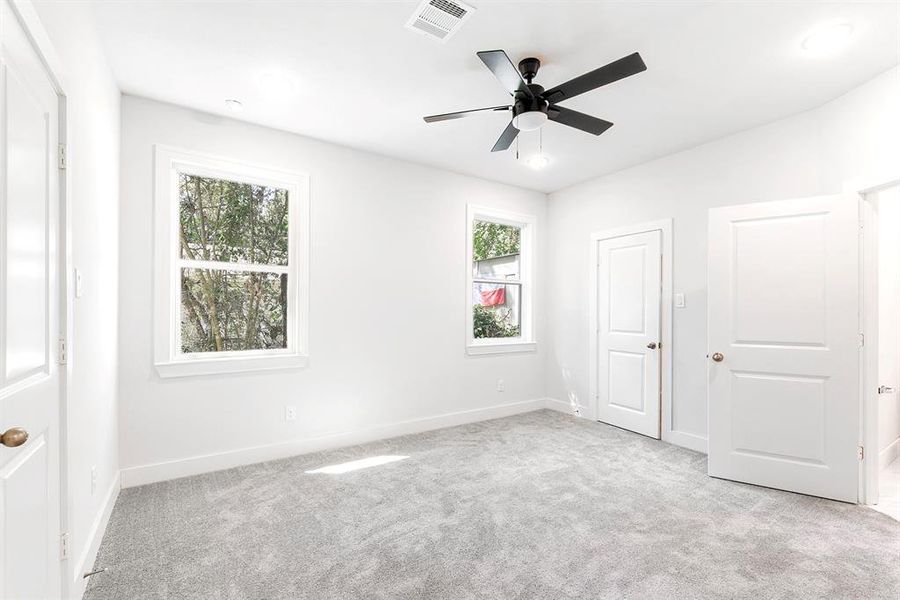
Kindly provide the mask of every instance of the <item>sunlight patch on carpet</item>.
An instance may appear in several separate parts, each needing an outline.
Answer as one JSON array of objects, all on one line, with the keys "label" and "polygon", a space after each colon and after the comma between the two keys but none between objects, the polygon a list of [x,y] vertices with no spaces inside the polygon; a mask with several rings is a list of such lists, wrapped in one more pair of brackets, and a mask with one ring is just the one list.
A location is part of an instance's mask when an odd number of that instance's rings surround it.
[{"label": "sunlight patch on carpet", "polygon": [[393,455],[381,455],[327,466],[304,472],[308,474],[340,474],[358,470],[387,464],[403,460],[409,458],[409,456]]}]

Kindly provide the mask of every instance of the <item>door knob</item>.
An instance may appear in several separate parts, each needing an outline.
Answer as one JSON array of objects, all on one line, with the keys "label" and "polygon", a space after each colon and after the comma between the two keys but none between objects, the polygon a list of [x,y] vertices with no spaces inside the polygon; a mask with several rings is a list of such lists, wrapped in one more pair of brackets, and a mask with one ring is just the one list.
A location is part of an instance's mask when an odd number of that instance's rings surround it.
[{"label": "door knob", "polygon": [[651,342],[647,344],[647,348],[653,350],[657,348],[657,343],[653,342]]},{"label": "door knob", "polygon": [[0,437],[0,444],[10,447],[17,447],[23,445],[27,440],[29,436],[28,432],[22,428],[18,427],[14,427],[5,431]]},{"label": "door knob", "polygon": [[721,362],[725,359],[723,354],[719,352],[715,352],[712,356],[712,360],[716,362]]}]

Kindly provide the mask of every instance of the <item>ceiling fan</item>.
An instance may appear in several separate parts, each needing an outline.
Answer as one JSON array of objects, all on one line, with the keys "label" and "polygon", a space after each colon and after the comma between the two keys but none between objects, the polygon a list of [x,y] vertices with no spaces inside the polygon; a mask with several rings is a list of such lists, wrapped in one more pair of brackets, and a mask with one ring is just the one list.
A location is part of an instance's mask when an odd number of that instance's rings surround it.
[{"label": "ceiling fan", "polygon": [[520,131],[529,131],[539,129],[548,119],[598,136],[611,127],[613,123],[576,111],[558,106],[557,103],[646,70],[646,66],[638,52],[634,53],[547,90],[537,84],[532,83],[540,67],[540,61],[536,58],[526,58],[519,62],[518,71],[503,50],[477,52],[478,56],[514,98],[512,105],[483,108],[423,117],[429,123],[466,117],[476,113],[495,111],[512,111],[512,119],[493,147],[492,152],[508,149]]}]

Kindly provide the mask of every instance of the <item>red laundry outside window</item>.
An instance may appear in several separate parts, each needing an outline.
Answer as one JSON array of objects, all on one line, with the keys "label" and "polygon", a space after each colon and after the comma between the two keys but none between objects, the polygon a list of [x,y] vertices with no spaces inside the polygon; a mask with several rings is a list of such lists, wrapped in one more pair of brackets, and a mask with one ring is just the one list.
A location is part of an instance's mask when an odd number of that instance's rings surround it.
[{"label": "red laundry outside window", "polygon": [[496,306],[505,304],[505,287],[498,287],[497,289],[489,290],[483,290],[480,292],[481,296],[481,304],[484,306]]}]

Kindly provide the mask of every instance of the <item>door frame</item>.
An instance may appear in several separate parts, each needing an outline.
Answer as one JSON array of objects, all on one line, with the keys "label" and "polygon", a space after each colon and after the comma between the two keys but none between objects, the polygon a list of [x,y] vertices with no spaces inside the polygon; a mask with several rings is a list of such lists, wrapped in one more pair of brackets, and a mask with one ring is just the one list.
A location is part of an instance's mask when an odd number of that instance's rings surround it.
[{"label": "door frame", "polygon": [[691,447],[690,440],[682,439],[674,428],[672,408],[672,362],[673,272],[673,218],[665,218],[591,233],[589,247],[589,368],[590,418],[596,421],[599,415],[599,386],[597,365],[598,353],[598,325],[597,310],[599,301],[598,296],[598,266],[597,244],[603,240],[660,230],[662,235],[661,247],[662,255],[661,275],[660,318],[660,393],[661,439],[676,444]]},{"label": "door frame", "polygon": [[[65,344],[67,361],[59,365],[58,432],[59,464],[60,536],[67,535],[70,527],[69,509],[72,505],[69,495],[68,478],[68,431],[67,412],[71,364],[69,346],[72,339],[74,284],[72,275],[71,220],[71,203],[70,180],[67,169],[58,169],[59,181],[58,239],[57,244],[58,259],[59,323],[60,343]],[[33,5],[31,0],[0,0],[8,4],[29,38],[34,49],[43,64],[58,98],[58,144],[68,147],[68,132],[66,84],[63,65]],[[59,561],[60,592],[63,598],[70,598],[76,590],[80,597],[80,578],[77,572],[69,573],[69,565],[76,563],[69,547],[69,556]],[[63,542],[60,537],[60,547],[62,552]]]},{"label": "door frame", "polygon": [[859,329],[863,336],[863,343],[860,349],[860,427],[859,444],[865,451],[860,465],[858,503],[870,505],[879,502],[879,473],[878,408],[879,400],[877,392],[878,378],[878,221],[869,194],[900,184],[900,173],[896,174],[873,181],[847,183],[844,187],[858,193],[860,200],[860,320]]}]

